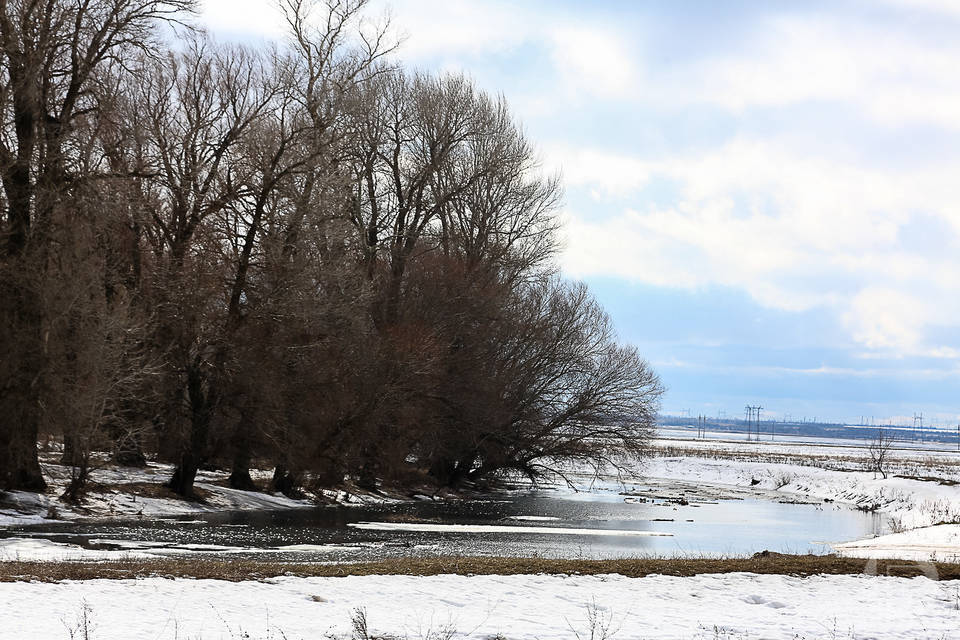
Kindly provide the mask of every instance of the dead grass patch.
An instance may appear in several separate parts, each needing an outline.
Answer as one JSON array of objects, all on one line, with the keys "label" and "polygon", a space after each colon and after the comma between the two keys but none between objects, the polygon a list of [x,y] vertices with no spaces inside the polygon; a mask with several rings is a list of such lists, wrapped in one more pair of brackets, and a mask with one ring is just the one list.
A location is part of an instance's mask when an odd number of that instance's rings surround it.
[{"label": "dead grass patch", "polygon": [[[404,575],[427,576],[445,574],[476,575],[576,574],[587,575],[616,573],[629,577],[642,577],[655,574],[686,577],[702,574],[742,572],[799,576],[822,575],[850,575],[863,573],[867,560],[834,556],[792,555],[765,552],[742,558],[638,558],[606,560],[482,557],[401,558],[348,564],[276,563],[242,560],[233,560],[180,558],[99,562],[0,562],[0,582],[37,581],[52,582],[65,580],[122,579],[153,577],[211,579],[231,581],[259,580],[280,576],[316,577],[338,577],[356,575]],[[915,577],[918,573],[911,563],[882,559],[877,561],[875,572],[880,575]],[[960,579],[960,564],[934,563],[941,579]]]},{"label": "dead grass patch", "polygon": [[164,484],[153,482],[130,482],[132,483],[112,484],[92,483],[87,493],[104,493],[111,492],[132,494],[141,497],[171,499],[192,502],[206,503],[212,495],[209,491],[196,486],[192,497],[186,498],[176,493]]}]

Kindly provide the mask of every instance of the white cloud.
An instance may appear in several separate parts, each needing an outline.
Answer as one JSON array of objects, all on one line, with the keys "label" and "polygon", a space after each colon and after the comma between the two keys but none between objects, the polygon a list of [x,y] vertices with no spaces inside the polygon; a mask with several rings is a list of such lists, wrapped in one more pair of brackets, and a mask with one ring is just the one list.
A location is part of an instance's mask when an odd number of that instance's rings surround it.
[{"label": "white cloud", "polygon": [[404,36],[401,57],[416,60],[428,57],[451,58],[509,52],[530,39],[536,32],[538,21],[533,20],[535,13],[522,6],[513,6],[498,0],[482,3],[465,0],[446,0],[442,2],[425,2],[421,0],[380,0],[371,4],[371,11],[389,11],[392,16],[392,24],[398,34]]},{"label": "white cloud", "polygon": [[824,365],[812,368],[777,366],[747,365],[732,366],[728,365],[713,365],[671,359],[654,361],[650,364],[662,369],[685,369],[711,372],[731,376],[742,376],[746,375],[759,376],[778,376],[791,375],[812,377],[829,376],[844,378],[856,377],[864,378],[948,379],[960,376],[960,369],[942,368],[916,368],[904,369],[833,367]]},{"label": "white cloud", "polygon": [[843,319],[852,331],[854,339],[869,348],[898,351],[907,350],[916,351],[921,344],[922,330],[932,317],[929,301],[905,291],[879,286],[867,286],[858,292],[851,300]]},{"label": "white cloud", "polygon": [[637,62],[629,48],[617,35],[609,30],[580,26],[558,26],[549,34],[554,66],[567,91],[574,94],[601,95],[608,97],[628,94],[641,82],[638,76]]},{"label": "white cloud", "polygon": [[659,286],[691,288],[719,285],[746,290],[764,306],[794,311],[819,308],[839,316],[855,341],[870,349],[925,355],[956,353],[947,345],[928,345],[925,338],[929,327],[959,324],[960,304],[960,236],[939,238],[950,249],[935,254],[902,245],[900,232],[920,209],[958,229],[955,202],[960,201],[960,165],[904,172],[857,167],[792,151],[785,142],[737,140],[709,153],[632,161],[638,172],[654,180],[667,179],[681,186],[675,206],[624,210],[617,216],[593,222],[570,213],[563,265],[575,275],[608,274]]},{"label": "white cloud", "polygon": [[[881,0],[879,1],[897,8],[924,11],[946,15],[960,16],[960,5],[954,0]],[[866,0],[867,4],[876,0]]]},{"label": "white cloud", "polygon": [[513,53],[526,45],[532,51],[542,51],[552,63],[552,78],[555,89],[564,100],[550,99],[550,106],[556,109],[572,98],[602,97],[607,98],[626,95],[639,83],[638,60],[622,35],[610,25],[594,21],[591,12],[581,11],[572,16],[560,11],[548,11],[549,5],[533,3],[525,4],[493,0],[480,3],[467,0],[446,0],[442,2],[425,2],[421,0],[384,0],[380,4],[391,7],[396,31],[405,37],[399,56],[416,64],[426,59],[441,59],[443,66],[471,71],[471,67],[458,65],[465,59]]},{"label": "white cloud", "polygon": [[282,15],[274,3],[261,0],[204,0],[202,4],[201,19],[210,29],[219,34],[228,33],[234,35],[274,39],[283,37],[285,30]]},{"label": "white cloud", "polygon": [[581,187],[589,189],[594,197],[599,200],[633,195],[649,181],[650,164],[627,154],[606,152],[598,149],[580,148],[560,145],[545,148],[543,152],[547,171],[561,171],[566,187]]},{"label": "white cloud", "polygon": [[[750,20],[737,40],[687,47],[680,32],[669,50],[655,51],[649,44],[657,35],[656,24],[645,31],[640,11],[624,10],[624,24],[610,24],[585,7],[572,11],[545,2],[377,0],[370,6],[373,16],[391,7],[397,32],[409,34],[399,56],[414,63],[471,71],[482,64],[491,78],[530,79],[536,89],[508,96],[527,119],[550,129],[545,164],[562,169],[569,192],[593,197],[601,211],[612,202],[621,202],[614,216],[598,220],[597,211],[568,212],[564,267],[574,275],[606,274],[661,286],[694,288],[716,284],[745,290],[763,305],[788,310],[822,309],[837,316],[856,342],[875,353],[957,358],[956,346],[930,343],[933,327],[960,326],[960,322],[960,154],[929,160],[922,146],[906,136],[892,143],[876,141],[915,123],[950,137],[960,132],[960,83],[956,82],[960,41],[925,37],[924,32],[886,21],[850,20],[829,12],[797,10]],[[206,17],[214,28],[272,36],[281,28],[269,1],[207,0]],[[941,223],[943,251],[933,252],[904,242],[904,231],[921,214]],[[960,4],[949,0],[885,0],[894,12],[960,15]],[[686,142],[683,151],[669,151],[671,137],[684,139],[687,113],[717,126],[691,130],[709,132]],[[645,188],[669,183],[677,196],[654,205],[642,199]],[[631,139],[639,125],[655,131],[643,139],[663,143],[629,152]],[[842,114],[864,128],[858,139],[835,130]],[[588,149],[574,144],[570,129],[596,140]],[[598,122],[610,113],[630,114],[620,121]],[[790,115],[765,121],[764,114]],[[601,112],[596,104],[617,106]],[[763,131],[757,122],[774,122]]]},{"label": "white cloud", "polygon": [[755,108],[773,108],[812,102],[849,105],[876,122],[888,125],[923,122],[960,130],[960,88],[955,79],[960,47],[956,42],[928,41],[911,34],[882,26],[856,23],[841,20],[791,15],[787,18],[778,16],[760,22],[752,34],[735,50],[725,50],[678,67],[666,69],[644,92],[665,105],[686,104],[712,104],[734,112]]}]

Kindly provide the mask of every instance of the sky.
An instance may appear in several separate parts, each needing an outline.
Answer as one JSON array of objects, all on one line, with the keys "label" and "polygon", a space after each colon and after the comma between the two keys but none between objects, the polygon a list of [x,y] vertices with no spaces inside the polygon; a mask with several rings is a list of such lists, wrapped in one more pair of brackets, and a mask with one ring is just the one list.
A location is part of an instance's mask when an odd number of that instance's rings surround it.
[{"label": "sky", "polygon": [[[387,17],[400,44],[397,57],[410,68],[469,74],[483,90],[504,95],[540,154],[546,171],[560,171],[565,183],[563,273],[587,283],[610,314],[623,341],[636,344],[665,382],[664,413],[742,416],[744,404],[763,405],[765,417],[845,421],[905,420],[922,411],[926,424],[956,425],[960,419],[960,33],[960,3],[953,0],[660,1],[628,0],[371,0],[367,13],[372,24]],[[201,18],[220,39],[253,41],[283,38],[282,23],[270,0],[206,0]]]}]

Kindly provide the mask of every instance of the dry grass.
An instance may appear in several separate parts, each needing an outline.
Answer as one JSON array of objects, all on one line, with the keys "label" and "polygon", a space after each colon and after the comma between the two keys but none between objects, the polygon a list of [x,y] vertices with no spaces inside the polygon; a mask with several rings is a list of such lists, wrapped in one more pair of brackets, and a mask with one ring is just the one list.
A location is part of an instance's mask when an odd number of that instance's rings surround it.
[{"label": "dry grass", "polygon": [[[764,552],[747,558],[640,558],[605,560],[474,557],[405,558],[346,564],[290,564],[240,560],[192,559],[181,558],[100,562],[0,562],[0,582],[120,579],[147,577],[214,579],[230,581],[257,580],[280,576],[316,577],[337,577],[355,575],[407,575],[426,576],[444,574],[478,575],[555,574],[602,574],[615,573],[630,577],[640,577],[657,574],[686,577],[701,574],[739,572],[801,576],[824,574],[861,574],[864,570],[866,560],[833,556],[791,555]],[[876,574],[909,577],[924,575],[919,567],[901,560],[878,560]],[[960,579],[960,564],[933,563],[941,579]]]},{"label": "dry grass", "polygon": [[91,486],[91,491],[102,492],[112,491],[132,494],[141,497],[171,499],[192,502],[206,503],[211,496],[210,492],[199,487],[194,487],[193,496],[186,498],[176,493],[164,484],[149,482],[128,482],[130,483],[114,484],[110,485],[99,483]]}]

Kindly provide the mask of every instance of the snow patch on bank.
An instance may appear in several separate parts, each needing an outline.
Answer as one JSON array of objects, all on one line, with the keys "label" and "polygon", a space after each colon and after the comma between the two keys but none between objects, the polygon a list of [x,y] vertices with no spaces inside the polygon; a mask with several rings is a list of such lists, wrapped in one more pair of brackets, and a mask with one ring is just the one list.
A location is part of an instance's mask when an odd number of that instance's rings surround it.
[{"label": "snow patch on bank", "polygon": [[632,530],[553,527],[487,525],[445,524],[415,523],[373,522],[359,522],[357,523],[347,523],[348,527],[368,530],[434,532],[529,534],[596,536],[657,536],[672,537],[673,533]]},{"label": "snow patch on bank", "polygon": [[217,556],[289,553],[298,554],[336,553],[355,548],[347,545],[333,544],[318,545],[314,544],[298,544],[269,547],[248,547],[207,544],[179,544],[166,542],[106,539],[90,539],[92,548],[70,543],[58,542],[42,538],[18,538],[0,539],[0,562],[12,561],[29,562],[83,562],[114,561],[130,559],[152,559],[163,557],[205,554]]},{"label": "snow patch on bank", "polygon": [[[243,491],[224,486],[230,473],[222,471],[200,471],[194,485],[204,496],[203,502],[185,500],[174,496],[164,498],[162,488],[173,472],[172,464],[151,463],[142,468],[122,468],[110,465],[91,470],[90,489],[80,505],[72,505],[58,500],[69,481],[69,468],[62,465],[46,464],[41,465],[49,485],[46,493],[12,492],[0,493],[0,527],[37,524],[86,518],[150,518],[173,517],[232,511],[265,511],[312,508],[324,501],[347,505],[366,505],[399,502],[399,498],[383,495],[352,493],[342,490],[320,490],[314,498],[308,495],[303,499],[293,499],[279,493]],[[251,475],[264,486],[269,480],[270,472],[252,469]],[[162,496],[143,495],[145,487]]]},{"label": "snow patch on bank", "polygon": [[87,549],[78,545],[56,542],[45,539],[19,538],[0,539],[0,561],[41,562],[68,562],[137,559],[149,557],[146,553],[130,549],[122,552],[107,550]]},{"label": "snow patch on bank", "polygon": [[832,545],[843,556],[865,558],[895,558],[917,561],[960,562],[960,524],[945,524],[881,536],[870,539]]}]

